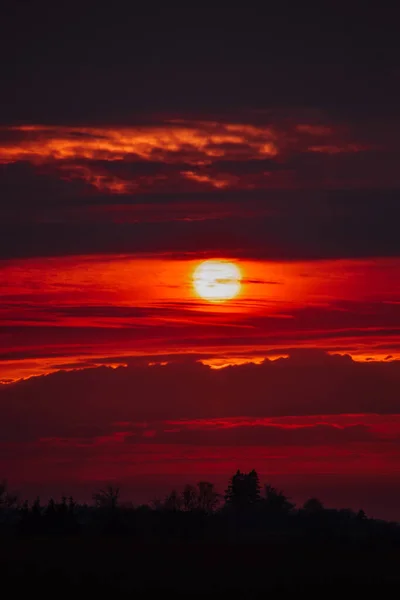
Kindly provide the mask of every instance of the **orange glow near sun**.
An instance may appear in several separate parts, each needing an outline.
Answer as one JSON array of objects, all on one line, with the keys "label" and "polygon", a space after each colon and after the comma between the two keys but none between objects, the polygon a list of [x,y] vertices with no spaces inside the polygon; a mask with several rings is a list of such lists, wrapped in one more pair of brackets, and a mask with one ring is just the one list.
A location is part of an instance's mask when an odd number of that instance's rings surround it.
[{"label": "orange glow near sun", "polygon": [[196,292],[201,298],[210,302],[224,302],[234,298],[239,294],[241,287],[241,280],[242,276],[239,268],[235,263],[222,260],[206,260],[198,265],[194,271],[193,276],[193,285]]}]

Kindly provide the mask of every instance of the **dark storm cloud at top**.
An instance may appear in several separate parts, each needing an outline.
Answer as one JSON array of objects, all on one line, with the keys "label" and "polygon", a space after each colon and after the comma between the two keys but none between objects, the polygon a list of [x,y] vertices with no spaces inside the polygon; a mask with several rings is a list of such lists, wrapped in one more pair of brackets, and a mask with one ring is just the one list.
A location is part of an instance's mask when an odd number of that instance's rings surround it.
[{"label": "dark storm cloud at top", "polygon": [[[247,123],[264,128],[271,122],[315,123],[334,127],[351,123],[356,135],[337,148],[337,140],[326,140],[320,151],[318,139],[310,140],[311,151],[300,148],[274,156],[254,157],[245,145],[220,143],[216,150],[229,154],[204,165],[192,165],[196,152],[183,147],[174,153],[173,162],[162,153],[145,159],[105,161],[104,156],[74,157],[61,166],[51,158],[47,164],[30,163],[24,154],[14,164],[7,159],[0,170],[0,258],[122,252],[165,252],[180,256],[188,252],[274,258],[303,258],[377,256],[397,256],[400,252],[397,224],[399,218],[397,152],[400,90],[399,47],[394,15],[366,8],[342,10],[325,6],[319,10],[295,9],[213,9],[191,6],[185,9],[116,7],[93,5],[93,10],[42,3],[29,4],[14,2],[7,5],[0,26],[0,50],[5,62],[1,81],[0,117],[3,127],[34,124],[77,127],[152,126],[173,118],[222,123]],[[3,128],[0,143],[20,143],[28,134]],[[99,205],[135,207],[135,214],[124,208],[124,219],[100,212]],[[102,137],[88,130],[67,133],[83,144]],[[283,127],[279,130],[284,148],[292,143],[292,133]],[[155,205],[152,214],[137,214],[137,203]],[[133,179],[139,188],[121,195],[114,183],[128,188]],[[291,189],[284,198],[278,187]],[[227,183],[227,189],[214,189]]]},{"label": "dark storm cloud at top", "polygon": [[264,6],[264,10],[244,6],[207,9],[199,4],[179,8],[129,4],[110,6],[70,4],[66,8],[50,2],[34,3],[10,2],[3,11],[0,35],[4,65],[1,115],[3,122],[135,122],[141,113],[166,111],[234,112],[242,108],[296,107],[305,106],[353,114],[397,110],[399,88],[397,20],[390,10],[378,11],[363,4],[343,7],[326,4],[317,8]]}]

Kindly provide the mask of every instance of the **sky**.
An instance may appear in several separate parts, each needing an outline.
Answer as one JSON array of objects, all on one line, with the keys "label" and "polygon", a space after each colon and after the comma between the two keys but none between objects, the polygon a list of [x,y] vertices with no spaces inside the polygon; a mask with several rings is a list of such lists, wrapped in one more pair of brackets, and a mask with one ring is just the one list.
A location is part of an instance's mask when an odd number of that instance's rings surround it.
[{"label": "sky", "polygon": [[[372,515],[400,519],[400,266],[399,205],[400,57],[395,15],[365,7],[342,10],[335,2],[318,9],[275,7],[260,13],[245,7],[228,9],[135,7],[116,3],[107,7],[10,2],[0,25],[0,52],[4,59],[0,99],[0,472],[24,496],[70,493],[85,499],[105,483],[119,483],[126,497],[147,501],[185,483],[209,478],[222,491],[233,471],[258,469],[262,481],[282,486],[298,503],[315,494],[328,505],[362,507]],[[240,291],[227,301],[209,302],[193,285],[195,270],[208,259],[234,264],[240,273]]]}]

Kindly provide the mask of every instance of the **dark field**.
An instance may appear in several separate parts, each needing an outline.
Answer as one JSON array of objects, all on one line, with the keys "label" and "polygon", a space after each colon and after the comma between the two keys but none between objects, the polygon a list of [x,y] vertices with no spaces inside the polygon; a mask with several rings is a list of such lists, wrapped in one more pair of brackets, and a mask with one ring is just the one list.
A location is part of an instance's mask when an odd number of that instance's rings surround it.
[{"label": "dark field", "polygon": [[262,495],[256,471],[245,474],[239,471],[230,479],[223,505],[210,482],[199,482],[198,487],[187,485],[180,495],[174,490],[158,505],[119,506],[119,490],[111,487],[94,495],[94,505],[78,504],[71,497],[41,505],[39,498],[32,504],[19,504],[3,484],[3,501],[0,513],[0,580],[4,589],[14,594],[50,593],[54,596],[78,593],[90,598],[94,594],[177,592],[190,597],[200,594],[209,596],[227,591],[253,597],[260,593],[309,591],[313,589],[324,595],[328,592],[372,592],[381,594],[400,590],[400,527],[398,523],[371,519],[362,511],[325,508],[317,498],[311,498],[299,509],[282,492],[267,484]]},{"label": "dark field", "polygon": [[29,539],[3,540],[0,551],[0,573],[3,588],[18,592],[47,591],[58,595],[67,592],[97,593],[101,591],[144,592],[173,590],[192,595],[197,593],[206,594],[221,591],[253,592],[292,591],[303,589],[331,591],[382,591],[400,590],[400,547],[393,547],[377,542],[368,546],[341,544],[315,544],[278,540],[260,543],[141,543],[117,536],[86,538],[77,537],[33,537]]}]

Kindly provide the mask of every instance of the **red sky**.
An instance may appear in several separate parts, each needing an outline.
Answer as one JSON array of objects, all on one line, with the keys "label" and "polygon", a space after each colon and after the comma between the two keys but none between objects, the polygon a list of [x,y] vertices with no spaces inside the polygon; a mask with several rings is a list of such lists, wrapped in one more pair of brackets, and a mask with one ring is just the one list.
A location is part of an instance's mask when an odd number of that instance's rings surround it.
[{"label": "red sky", "polygon": [[[301,14],[291,25],[270,14],[268,36],[261,25],[232,10],[218,26],[218,10],[212,23],[181,27],[181,17],[140,15],[123,23],[112,14],[55,18],[51,9],[41,16],[15,8],[8,14],[0,45],[4,57],[14,48],[5,72],[0,137],[0,474],[26,494],[75,493],[83,495],[107,482],[118,482],[128,492],[147,500],[189,480],[209,477],[222,489],[233,470],[257,468],[265,481],[277,482],[298,500],[315,493],[328,503],[343,503],[400,518],[400,487],[395,485],[400,467],[400,364],[399,109],[398,50],[388,21],[376,35],[376,13],[355,14],[356,30],[338,15],[320,23]],[[224,303],[208,303],[193,290],[193,271],[206,258],[234,261],[243,276],[239,295]],[[374,494],[378,485],[387,490],[387,501]]]},{"label": "red sky", "polygon": [[357,360],[392,360],[399,357],[400,294],[399,261],[395,259],[351,259],[285,262],[236,259],[244,279],[238,297],[224,303],[211,303],[199,298],[193,287],[193,273],[200,260],[155,257],[139,258],[133,255],[112,255],[4,260],[2,265],[3,299],[0,309],[2,324],[0,378],[5,383],[29,376],[49,373],[57,369],[84,366],[129,364],[130,359],[145,355],[161,361],[168,355],[189,353],[215,366],[249,360],[261,361],[265,356],[284,356],[295,348],[319,348],[330,352],[349,353]]}]

